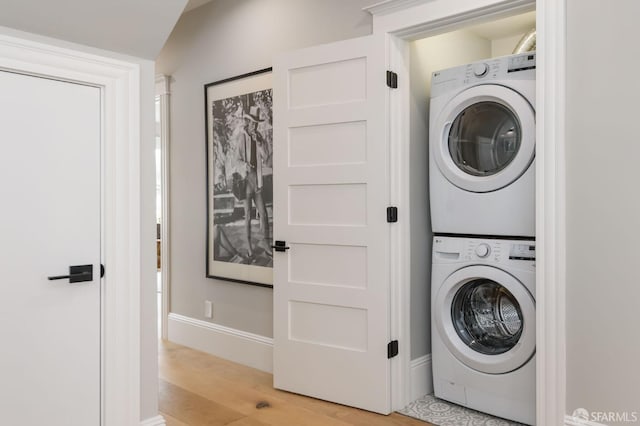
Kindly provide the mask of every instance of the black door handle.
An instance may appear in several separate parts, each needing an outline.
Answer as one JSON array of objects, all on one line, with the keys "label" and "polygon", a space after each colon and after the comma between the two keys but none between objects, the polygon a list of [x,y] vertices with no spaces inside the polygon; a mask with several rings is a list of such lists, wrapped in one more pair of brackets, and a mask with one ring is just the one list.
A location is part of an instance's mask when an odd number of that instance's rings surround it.
[{"label": "black door handle", "polygon": [[278,240],[279,241],[275,241],[275,244],[271,246],[274,250],[279,252],[283,252],[289,249],[291,247],[286,246],[286,243],[287,242]]},{"label": "black door handle", "polygon": [[85,282],[93,280],[93,265],[85,265],[69,266],[69,275],[59,276],[49,276],[47,280],[54,280],[69,279],[69,283]]}]

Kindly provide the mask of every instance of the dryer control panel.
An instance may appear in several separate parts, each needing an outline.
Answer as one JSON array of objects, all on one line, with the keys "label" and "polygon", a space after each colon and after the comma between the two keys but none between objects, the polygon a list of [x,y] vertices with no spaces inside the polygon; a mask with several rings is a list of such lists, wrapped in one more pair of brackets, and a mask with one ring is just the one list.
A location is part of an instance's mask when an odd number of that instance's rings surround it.
[{"label": "dryer control panel", "polygon": [[535,51],[525,53],[506,56],[495,58],[489,58],[485,60],[434,72],[432,75],[431,90],[431,97],[435,97],[459,87],[480,84],[490,84],[496,80],[504,80],[535,79],[536,57]]}]

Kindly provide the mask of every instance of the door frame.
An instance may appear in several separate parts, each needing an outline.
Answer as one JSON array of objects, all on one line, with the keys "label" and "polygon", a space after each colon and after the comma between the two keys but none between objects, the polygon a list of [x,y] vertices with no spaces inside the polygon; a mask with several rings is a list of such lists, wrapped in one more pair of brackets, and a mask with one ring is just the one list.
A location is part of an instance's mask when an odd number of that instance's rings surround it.
[{"label": "door frame", "polygon": [[389,123],[391,178],[390,192],[392,205],[399,206],[399,219],[396,227],[391,228],[391,333],[399,339],[399,356],[392,360],[392,408],[398,410],[411,401],[410,312],[402,307],[410,305],[410,264],[409,167],[410,89],[408,84],[410,59],[409,41],[454,30],[468,24],[482,22],[536,9],[537,45],[536,132],[536,229],[538,256],[536,267],[536,345],[537,424],[551,426],[565,424],[566,402],[565,282],[566,272],[565,122],[566,52],[566,0],[459,0],[454,2],[426,0],[385,0],[364,9],[373,15],[373,33],[384,33],[387,41],[387,67],[398,74],[398,89],[390,92]]},{"label": "door frame", "polygon": [[102,263],[107,267],[101,286],[101,423],[104,426],[116,426],[140,424],[140,383],[141,243],[141,198],[140,151],[141,133],[140,64],[123,61],[6,35],[0,33],[0,69],[19,73],[98,87],[101,91],[102,126],[101,133],[101,209],[101,239]]},{"label": "door frame", "polygon": [[161,203],[162,213],[160,246],[161,251],[161,338],[164,340],[168,339],[168,317],[170,310],[170,224],[170,158],[169,154],[170,146],[170,110],[169,106],[170,98],[170,83],[171,77],[164,75],[156,75],[155,82],[155,95],[160,104],[160,132],[161,154]]}]

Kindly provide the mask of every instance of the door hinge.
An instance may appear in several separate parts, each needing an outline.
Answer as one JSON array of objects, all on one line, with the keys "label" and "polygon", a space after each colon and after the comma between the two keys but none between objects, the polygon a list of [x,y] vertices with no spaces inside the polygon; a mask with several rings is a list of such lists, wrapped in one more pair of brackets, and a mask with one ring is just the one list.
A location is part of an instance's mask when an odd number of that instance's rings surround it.
[{"label": "door hinge", "polygon": [[390,342],[389,342],[387,347],[388,353],[388,359],[390,359],[398,355],[398,348],[399,348],[398,344],[398,340],[394,340]]},{"label": "door hinge", "polygon": [[398,221],[398,211],[397,207],[388,207],[387,210],[387,222],[392,223],[394,223]]},{"label": "door hinge", "polygon": [[101,264],[100,267],[100,278],[103,278],[105,274],[105,268],[103,264]]},{"label": "door hinge", "polygon": [[387,86],[394,89],[398,87],[398,77],[397,73],[391,71],[387,71],[386,74],[386,82]]}]

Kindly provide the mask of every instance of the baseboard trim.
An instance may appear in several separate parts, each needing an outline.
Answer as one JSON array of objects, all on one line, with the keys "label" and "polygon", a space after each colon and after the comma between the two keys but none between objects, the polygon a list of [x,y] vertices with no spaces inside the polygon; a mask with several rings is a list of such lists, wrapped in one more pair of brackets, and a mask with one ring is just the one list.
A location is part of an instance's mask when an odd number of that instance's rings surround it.
[{"label": "baseboard trim", "polygon": [[432,357],[430,353],[421,357],[411,360],[411,366],[410,364],[411,372],[410,378],[411,384],[411,401],[415,401],[425,395],[433,393]]},{"label": "baseboard trim", "polygon": [[158,416],[141,421],[140,425],[143,426],[166,426],[165,420],[162,415],[158,415]]},{"label": "baseboard trim", "polygon": [[170,312],[168,319],[168,340],[192,348],[269,373],[273,373],[273,339],[255,334],[188,317]]}]

